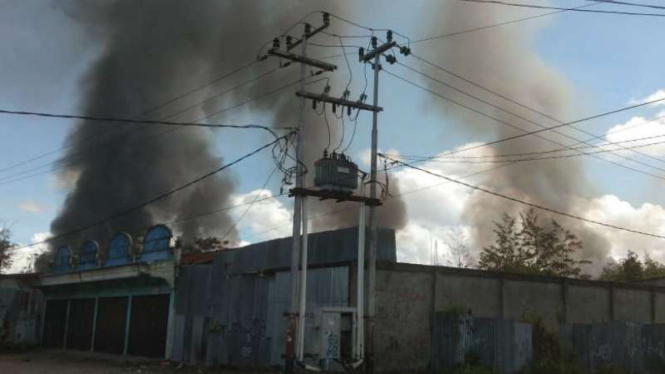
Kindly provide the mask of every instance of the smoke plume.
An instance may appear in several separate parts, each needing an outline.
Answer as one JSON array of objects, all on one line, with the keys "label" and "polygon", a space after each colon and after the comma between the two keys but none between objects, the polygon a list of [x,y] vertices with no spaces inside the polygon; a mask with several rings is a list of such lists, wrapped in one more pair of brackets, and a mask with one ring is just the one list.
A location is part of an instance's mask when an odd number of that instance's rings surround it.
[{"label": "smoke plume", "polygon": [[[169,105],[154,111],[149,110],[202,82],[206,82],[255,58],[258,48],[296,21],[294,14],[303,15],[315,8],[296,2],[287,4],[244,2],[157,0],[137,1],[76,2],[59,4],[100,46],[99,54],[81,80],[80,114],[94,116],[161,119],[187,105]],[[198,128],[175,129],[165,134],[162,126],[107,124],[83,121],[78,123],[68,136],[68,149],[60,176],[71,183],[71,189],[61,210],[51,227],[52,234],[58,236],[144,202],[216,168],[225,161],[217,155],[226,153],[213,147],[209,130]],[[78,238],[68,237],[65,242],[73,244],[89,237],[104,243],[112,233],[123,230],[133,233],[157,223],[185,218],[214,208],[229,205],[229,197],[236,187],[231,173],[221,173],[216,176],[133,213],[107,222],[104,226],[84,231]],[[281,74],[202,107],[179,114],[169,120],[192,121],[246,98],[258,95],[298,77],[298,68],[288,67]],[[272,115],[274,127],[295,126],[298,120],[297,102],[290,92],[252,103],[249,110]],[[206,219],[184,221],[171,226],[186,239],[207,235],[222,235],[234,224],[229,214],[222,213]],[[320,156],[328,136],[322,119],[307,110],[306,154],[305,161],[313,176],[313,161]],[[356,224],[356,215],[347,212],[328,215],[318,221],[321,227],[342,227]],[[324,213],[339,209],[340,204],[318,203],[311,209]],[[249,77],[266,71],[265,64],[277,66],[275,59],[250,69]],[[398,226],[403,218],[386,220],[386,224]],[[394,217],[403,217],[403,209],[394,210]],[[232,231],[228,239],[237,239],[237,232]],[[331,12],[342,10],[331,4]],[[339,131],[333,125],[332,137]]]},{"label": "smoke plume", "polygon": [[[435,51],[423,56],[459,74],[560,120],[567,121],[577,118],[572,102],[574,95],[572,85],[533,52],[535,25],[529,21],[460,35],[435,42]],[[585,177],[581,161],[577,157],[564,160],[525,162],[494,170],[472,180],[476,184],[484,184],[496,191],[559,210],[577,212],[572,203],[575,197],[593,195],[593,190]],[[463,222],[473,227],[474,247],[480,249],[493,241],[494,221],[498,221],[502,213],[515,214],[523,210],[523,206],[477,191],[471,195],[463,210]],[[442,33],[498,23],[520,17],[502,8],[454,3],[438,8],[437,25],[446,25]],[[444,116],[455,118],[459,131],[471,131],[482,139],[493,140],[519,134],[519,131],[489,120],[449,104],[442,104],[439,108]],[[538,212],[542,218],[558,220],[584,241],[584,252],[581,256],[599,265],[605,260],[609,246],[606,240],[580,222]],[[562,147],[531,136],[494,145],[495,153],[510,153],[552,149]],[[513,112],[547,126],[559,124],[495,97],[472,86],[463,84],[462,88]],[[517,125],[529,131],[539,129],[535,125],[451,92],[445,94],[467,103],[503,121]],[[566,144],[573,143],[570,139],[549,132],[542,135]],[[437,34],[433,25],[429,30],[423,30],[423,34]],[[427,51],[428,43],[423,43],[417,50]],[[442,88],[433,84],[432,88],[443,93]]]}]

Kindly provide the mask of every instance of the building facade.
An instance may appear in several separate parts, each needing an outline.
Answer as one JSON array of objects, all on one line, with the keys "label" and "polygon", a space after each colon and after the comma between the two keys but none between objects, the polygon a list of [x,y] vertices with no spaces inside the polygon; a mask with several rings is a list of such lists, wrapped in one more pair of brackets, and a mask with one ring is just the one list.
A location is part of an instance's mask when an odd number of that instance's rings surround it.
[{"label": "building facade", "polygon": [[[5,340],[16,339],[54,349],[78,350],[160,358],[207,366],[262,367],[282,366],[284,362],[290,275],[291,238],[284,238],[212,253],[177,255],[168,227],[157,225],[138,240],[119,232],[105,247],[89,240],[74,251],[65,245],[57,251],[51,273],[0,277],[0,301],[12,299],[5,308],[0,303],[0,316],[5,319]],[[394,230],[379,230],[374,348],[377,371],[423,371],[444,360],[440,332],[445,324],[438,317],[452,310],[463,310],[480,319],[518,321],[527,313],[537,313],[552,330],[562,326],[626,323],[654,326],[665,323],[665,288],[659,284],[628,284],[500,273],[466,269],[397,263]],[[305,356],[308,363],[335,369],[336,362],[351,360],[356,317],[358,228],[309,234],[305,335]],[[665,338],[650,337],[653,347],[665,344]],[[505,326],[503,322],[490,322],[487,326]]]}]

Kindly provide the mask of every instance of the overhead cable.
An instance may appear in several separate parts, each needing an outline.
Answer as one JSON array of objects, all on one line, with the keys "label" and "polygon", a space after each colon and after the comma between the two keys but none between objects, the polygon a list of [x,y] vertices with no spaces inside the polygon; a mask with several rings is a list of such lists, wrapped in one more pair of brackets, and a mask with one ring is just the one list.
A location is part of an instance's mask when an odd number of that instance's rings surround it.
[{"label": "overhead cable", "polygon": [[464,186],[468,188],[486,193],[507,200],[515,202],[537,209],[545,211],[569,218],[575,219],[585,222],[618,230],[646,236],[661,239],[665,239],[665,236],[638,230],[623,227],[575,215],[570,213],[533,203],[528,202],[518,198],[507,195],[481,187],[453,178],[418,167],[411,164],[383,156],[391,161],[402,165],[408,168],[420,171],[433,176]]},{"label": "overhead cable", "polygon": [[539,9],[544,9],[565,11],[582,12],[588,13],[609,14],[632,16],[661,17],[665,17],[665,14],[661,13],[651,13],[631,12],[612,10],[585,9],[575,8],[568,8],[549,6],[539,5],[535,4],[515,3],[497,0],[458,0],[461,1],[475,3],[479,3],[500,5],[516,7]]},{"label": "overhead cable", "polygon": [[84,226],[71,230],[65,233],[53,237],[16,248],[12,250],[19,250],[51,242],[82,232],[103,224],[125,215],[132,213],[145,207],[168,197],[219,173],[268,148],[287,138],[293,133],[289,133],[258,148],[251,152],[244,155],[229,163],[225,164],[214,170],[200,176],[188,182],[166,192],[160,194],[144,202],[129,208],[124,209],[102,219]]}]

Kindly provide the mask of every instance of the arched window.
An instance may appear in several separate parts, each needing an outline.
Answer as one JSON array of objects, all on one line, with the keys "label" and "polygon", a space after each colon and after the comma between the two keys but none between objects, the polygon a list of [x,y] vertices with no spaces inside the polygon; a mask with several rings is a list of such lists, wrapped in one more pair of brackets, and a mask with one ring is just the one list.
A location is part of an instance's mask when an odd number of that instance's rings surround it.
[{"label": "arched window", "polygon": [[99,253],[99,246],[96,241],[92,240],[84,242],[80,249],[78,257],[78,269],[83,270],[92,269],[97,267],[98,251]]},{"label": "arched window", "polygon": [[172,257],[170,249],[170,240],[172,236],[171,230],[166,225],[157,225],[153,227],[145,234],[143,244],[143,249],[140,256],[140,261],[153,261],[166,260]]},{"label": "arched window", "polygon": [[119,232],[114,235],[110,241],[108,247],[106,257],[104,260],[104,266],[112,266],[128,264],[132,262],[131,255],[132,239],[130,235],[124,232]]},{"label": "arched window", "polygon": [[53,268],[53,272],[66,272],[71,270],[71,250],[67,245],[63,245],[57,251],[54,259]]}]

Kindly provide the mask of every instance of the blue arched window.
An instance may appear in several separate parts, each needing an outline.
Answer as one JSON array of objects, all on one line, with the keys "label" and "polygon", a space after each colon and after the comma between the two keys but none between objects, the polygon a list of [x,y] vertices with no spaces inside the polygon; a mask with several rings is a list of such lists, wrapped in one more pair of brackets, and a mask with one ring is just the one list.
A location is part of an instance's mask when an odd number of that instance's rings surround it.
[{"label": "blue arched window", "polygon": [[97,263],[99,247],[96,241],[92,240],[84,242],[79,251],[78,264],[78,270],[85,270],[92,269],[97,267]]},{"label": "blue arched window", "polygon": [[153,227],[145,234],[143,244],[143,249],[140,256],[140,260],[148,262],[154,261],[167,260],[173,257],[172,256],[169,245],[172,235],[171,231],[166,225],[157,225]]},{"label": "blue arched window", "polygon": [[113,236],[109,243],[105,260],[104,266],[112,266],[128,264],[132,262],[131,255],[130,255],[132,244],[132,240],[130,235],[120,231]]},{"label": "blue arched window", "polygon": [[71,250],[67,245],[63,245],[57,251],[54,259],[53,270],[55,272],[67,272],[71,270]]}]

